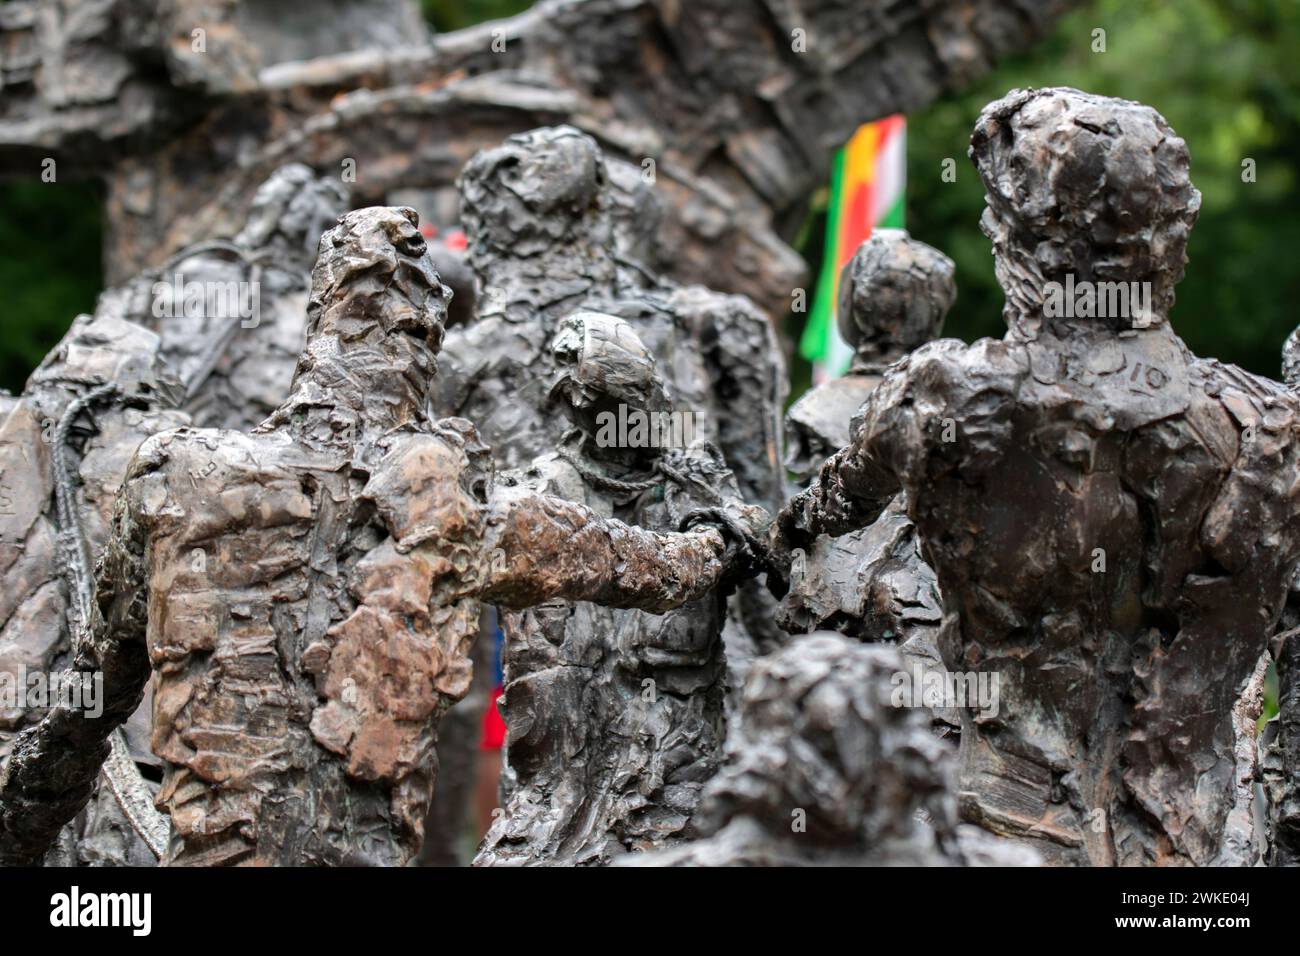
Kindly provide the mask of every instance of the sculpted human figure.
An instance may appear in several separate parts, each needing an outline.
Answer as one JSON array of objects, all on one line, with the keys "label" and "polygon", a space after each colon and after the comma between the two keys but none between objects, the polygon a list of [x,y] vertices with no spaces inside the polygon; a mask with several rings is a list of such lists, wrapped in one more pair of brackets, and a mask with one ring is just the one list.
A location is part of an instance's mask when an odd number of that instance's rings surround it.
[{"label": "sculpted human figure", "polygon": [[866,526],[901,488],[943,595],[940,649],[949,671],[998,674],[1001,695],[996,717],[963,710],[959,785],[966,819],[1037,846],[1049,862],[1124,864],[1214,863],[1224,851],[1229,817],[1239,796],[1234,710],[1276,622],[1297,563],[1297,399],[1274,383],[1190,353],[1167,321],[1200,199],[1189,178],[1187,148],[1154,109],[1062,88],[1014,92],[983,110],[970,149],[987,193],[982,226],[992,240],[1008,333],[968,346],[948,339],[923,346],[890,370],[865,405],[850,444],[826,462],[813,486],[782,511],[773,540],[777,553]]},{"label": "sculpted human figure", "polygon": [[1268,862],[1276,866],[1300,866],[1300,673],[1300,638],[1300,589],[1293,583],[1285,612],[1269,645],[1276,667],[1278,694],[1278,713],[1264,726],[1260,742],[1260,774],[1267,800]]},{"label": "sculpted human figure", "polygon": [[724,766],[707,786],[698,822],[699,837],[683,845],[621,859],[630,866],[879,866],[1028,865],[1037,862],[1034,854],[1002,845],[974,827],[959,825],[953,789],[953,753],[929,732],[921,709],[895,706],[891,687],[905,664],[895,648],[885,645],[864,645],[835,633],[817,633],[793,639],[786,647],[755,662],[744,687],[734,733],[729,738]]},{"label": "sculpted human figure", "polygon": [[[846,265],[841,276],[837,321],[842,335],[855,352],[847,373],[811,389],[792,406],[786,418],[787,469],[805,486],[828,457],[849,443],[851,421],[891,364],[937,336],[956,295],[953,262],[932,247],[912,239],[903,230],[877,229]],[[925,672],[942,671],[936,641],[942,611],[933,570],[924,562],[914,525],[907,516],[905,495],[899,494],[869,527],[838,537],[819,536],[797,559],[777,615],[780,625],[792,634],[831,629],[868,641],[888,640],[899,644],[906,661],[919,663]],[[955,729],[959,719],[952,707],[941,704],[933,708],[945,732]]]},{"label": "sculpted human figure", "polygon": [[470,263],[479,281],[475,323],[449,331],[445,352],[446,373],[438,392],[439,409],[475,420],[504,467],[520,467],[552,449],[566,426],[542,411],[555,366],[548,347],[561,319],[580,308],[598,309],[626,320],[655,358],[675,401],[696,415],[702,435],[715,439],[736,472],[746,499],[774,507],[781,499],[779,440],[776,425],[785,374],[770,323],[746,298],[666,282],[653,273],[652,231],[657,207],[651,190],[624,162],[607,162],[593,139],[572,127],[559,126],[508,137],[500,146],[478,152],[461,173],[462,212]]},{"label": "sculpted human figure", "polygon": [[[37,675],[49,680],[69,668],[72,635],[89,621],[94,594],[93,560],[105,539],[115,497],[133,451],[149,434],[187,423],[188,417],[163,399],[178,392],[179,384],[163,355],[159,336],[142,326],[110,314],[79,316],[54,353],[34,372],[22,397],[0,399],[0,560],[5,582],[0,602],[0,678],[16,693],[0,705],[0,776],[8,765],[18,733],[40,721],[52,703],[23,694]],[[131,758],[148,763],[148,719],[144,715],[112,740],[115,759],[92,807],[62,835],[59,862],[150,865],[156,860],[148,843],[133,831],[117,802],[121,800],[159,851],[166,842],[165,826],[151,806],[152,793]],[[76,670],[100,696],[93,671]]]},{"label": "sculpted human figure", "polygon": [[[118,490],[133,452],[148,435],[194,421],[240,428],[262,420],[284,397],[301,344],[309,272],[319,232],[344,209],[341,188],[301,165],[280,168],[257,193],[242,229],[230,239],[210,241],[180,252],[166,264],[103,292],[92,315],[81,316],[31,377],[21,397],[0,399],[0,560],[7,582],[0,608],[0,674],[59,673],[69,662],[71,632],[84,623],[93,597],[92,567],[105,539]],[[149,750],[149,711],[144,707],[126,725],[108,769],[122,767],[123,779],[104,789],[61,837],[51,862],[147,865],[156,859],[136,831],[152,817],[151,793],[129,763],[158,764]],[[0,768],[6,762],[14,734],[42,719],[44,708],[18,708],[0,713]],[[130,826],[117,804],[124,799],[134,804]],[[165,821],[154,850],[165,843]]]},{"label": "sculpted human figure", "polygon": [[[716,589],[666,614],[576,604],[549,604],[503,616],[507,777],[511,782],[503,811],[485,838],[475,865],[604,864],[629,851],[652,849],[680,841],[690,824],[702,788],[717,767],[723,739],[726,662],[722,638],[729,589]],[[559,372],[551,391],[551,405],[575,425],[555,452],[540,457],[529,469],[499,476],[499,495],[546,494],[581,503],[596,512],[651,531],[672,532],[693,510],[723,507],[740,522],[740,536],[757,535],[764,513],[741,503],[735,481],[714,446],[692,437],[692,419],[673,412],[652,357],[625,321],[593,312],[578,312],[563,321],[551,347]]]},{"label": "sculpted human figure", "polygon": [[158,802],[171,817],[170,863],[405,863],[416,852],[436,770],[434,751],[439,717],[469,686],[468,646],[478,628],[480,599],[514,608],[559,598],[662,611],[702,596],[717,583],[727,553],[721,513],[694,516],[706,525],[664,536],[607,520],[580,505],[528,494],[494,502],[490,453],[464,419],[429,420],[425,413],[443,330],[447,292],[437,279],[410,209],[374,208],[348,214],[322,238],[309,307],[308,338],[288,399],[254,432],[184,428],[152,436],[141,446],[126,475],[100,577],[97,613],[76,648],[77,663],[105,672],[105,709],[99,720],[59,708],[19,738],[0,788],[0,858],[14,862],[38,854],[49,837],[26,825],[34,802],[49,796],[51,762],[61,767],[60,799],[70,815],[85,798],[109,733],[133,710],[152,666],[154,676],[153,750],[166,764]]},{"label": "sculpted human figure", "polygon": [[823,462],[849,442],[851,420],[891,364],[939,335],[943,321],[956,299],[953,261],[936,249],[914,239],[901,229],[877,229],[856,251],[841,273],[836,317],[840,335],[854,351],[847,373],[814,387],[792,405],[785,419],[786,468],[801,486],[806,486]]},{"label": "sculpted human figure", "polygon": [[[784,501],[779,426],[786,382],[780,349],[768,319],[747,298],[666,282],[654,273],[655,192],[635,168],[605,160],[592,137],[563,125],[509,137],[500,146],[478,152],[461,173],[462,212],[470,263],[479,280],[475,322],[449,330],[435,406],[440,414],[462,415],[475,422],[502,467],[521,468],[554,449],[568,425],[564,416],[547,412],[546,397],[557,368],[549,347],[562,318],[583,307],[624,319],[652,354],[675,410],[692,416],[697,437],[715,442],[746,500],[774,511]],[[776,646],[784,637],[775,623],[775,607],[763,587],[747,579],[730,602],[726,643],[735,686],[756,650]]]}]

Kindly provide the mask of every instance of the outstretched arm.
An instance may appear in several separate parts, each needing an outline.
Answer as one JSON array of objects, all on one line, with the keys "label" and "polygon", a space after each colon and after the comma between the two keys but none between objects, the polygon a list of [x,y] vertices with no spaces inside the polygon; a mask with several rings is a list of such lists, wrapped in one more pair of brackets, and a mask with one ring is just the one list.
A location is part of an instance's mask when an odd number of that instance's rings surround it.
[{"label": "outstretched arm", "polygon": [[489,580],[480,597],[499,606],[526,607],[553,600],[587,601],[602,605],[661,613],[701,597],[717,584],[724,571],[725,540],[716,527],[704,526],[682,533],[656,533],[601,516],[585,506],[530,492],[496,497],[489,508],[486,544],[491,556]]},{"label": "outstretched arm", "polygon": [[900,487],[895,474],[874,457],[870,448],[854,443],[842,449],[825,462],[809,488],[793,497],[781,511],[774,524],[773,545],[774,557],[779,561],[795,548],[807,548],[820,533],[837,537],[865,527],[875,521]]},{"label": "outstretched arm", "polygon": [[840,536],[867,526],[875,520],[901,486],[900,472],[923,442],[921,424],[915,411],[915,398],[909,373],[911,358],[894,367],[870,394],[854,419],[850,443],[824,462],[810,486],[790,500],[775,519],[771,536],[772,559],[779,568],[787,565],[794,549],[806,549],[818,535]]}]

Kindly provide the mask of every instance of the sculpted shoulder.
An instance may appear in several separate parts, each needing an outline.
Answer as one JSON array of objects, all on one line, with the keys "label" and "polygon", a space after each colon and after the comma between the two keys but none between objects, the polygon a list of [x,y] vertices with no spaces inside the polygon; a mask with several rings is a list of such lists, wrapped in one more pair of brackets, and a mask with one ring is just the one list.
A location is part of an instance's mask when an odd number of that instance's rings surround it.
[{"label": "sculpted shoulder", "polygon": [[1193,404],[1195,389],[1189,376],[1194,357],[1164,323],[1145,331],[1131,330],[1117,335],[1105,330],[1084,330],[1066,339],[1047,334],[1022,346],[1029,355],[1034,405],[1043,417],[1055,417],[1058,413],[1083,422],[1099,432],[1130,432],[1148,425],[1185,414]]},{"label": "sculpted shoulder", "polygon": [[488,449],[479,440],[473,425],[462,419],[443,419],[429,430],[404,430],[384,438],[385,451],[362,491],[362,497],[372,503],[402,552],[431,539],[457,540],[481,535],[482,511],[492,490],[493,478]]},{"label": "sculpted shoulder", "polygon": [[268,529],[311,519],[314,509],[312,498],[303,485],[302,476],[307,469],[298,469],[277,452],[286,441],[275,435],[247,435],[238,431],[181,428],[151,436],[138,448],[127,474],[125,490],[134,516],[154,525],[158,532],[176,531],[190,539],[259,527]]},{"label": "sculpted shoulder", "polygon": [[1191,364],[1190,375],[1194,383],[1207,394],[1226,402],[1231,401],[1238,405],[1243,401],[1261,411],[1268,409],[1287,412],[1294,417],[1300,412],[1300,396],[1291,388],[1274,380],[1247,372],[1237,366],[1214,359],[1196,358]]},{"label": "sculpted shoulder", "polygon": [[128,480],[152,472],[189,476],[195,484],[206,479],[229,480],[264,471],[274,472],[285,470],[274,450],[276,445],[286,443],[273,434],[249,435],[236,430],[181,427],[157,433],[148,437],[138,446],[128,473]]},{"label": "sculpted shoulder", "polygon": [[868,414],[871,407],[907,406],[922,416],[961,416],[974,401],[985,407],[1000,396],[1009,399],[1016,395],[1029,370],[1028,356],[1020,344],[985,338],[969,345],[956,339],[940,339],[925,344],[889,368],[863,411]]},{"label": "sculpted shoulder", "polygon": [[926,343],[893,365],[885,374],[886,381],[901,374],[921,383],[930,382],[947,385],[972,379],[977,383],[1013,385],[1028,372],[1028,356],[1021,344],[1000,339],[982,338],[969,345],[957,339],[945,338]]}]

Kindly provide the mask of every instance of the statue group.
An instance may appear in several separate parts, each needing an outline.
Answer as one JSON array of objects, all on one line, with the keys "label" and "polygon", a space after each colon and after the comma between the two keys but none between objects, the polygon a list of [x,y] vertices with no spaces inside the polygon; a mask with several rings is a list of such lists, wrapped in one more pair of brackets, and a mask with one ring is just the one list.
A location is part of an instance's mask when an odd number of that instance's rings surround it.
[{"label": "statue group", "polygon": [[[275,170],[228,238],[195,243],[106,293],[33,374],[23,395],[0,397],[0,560],[6,575],[0,668],[102,674],[100,714],[64,702],[0,712],[0,862],[403,865],[456,836],[430,804],[463,792],[472,721],[453,721],[480,666],[484,607],[500,612],[506,737],[498,806],[475,865],[1232,865],[1300,863],[1300,740],[1293,584],[1300,561],[1300,346],[1288,342],[1285,385],[1189,352],[1169,321],[1199,205],[1186,145],[1151,107],[1058,87],[1011,92],[982,111],[971,139],[1008,331],[971,344],[938,336],[957,294],[952,261],[899,230],[877,230],[843,269],[837,322],[854,355],[849,371],[785,407],[785,363],[769,317],[749,298],[665,275],[655,185],[573,126],[538,127],[476,152],[458,177],[465,254],[425,234],[416,210],[396,204],[352,209],[338,185],[300,164]],[[258,283],[258,312],[242,321],[176,306],[181,272],[188,283]],[[1264,674],[1276,663],[1282,712],[1257,736]]]}]

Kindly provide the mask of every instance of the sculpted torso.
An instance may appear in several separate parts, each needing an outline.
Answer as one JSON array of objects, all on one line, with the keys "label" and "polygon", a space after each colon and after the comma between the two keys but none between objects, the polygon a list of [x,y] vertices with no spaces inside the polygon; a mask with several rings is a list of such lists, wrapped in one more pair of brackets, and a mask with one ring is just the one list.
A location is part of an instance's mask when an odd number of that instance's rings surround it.
[{"label": "sculpted torso", "polygon": [[[725,666],[721,635],[727,603],[715,592],[663,614],[579,604],[550,604],[502,615],[506,635],[504,715],[509,729],[507,756],[516,785],[507,800],[504,817],[488,833],[475,863],[480,865],[555,863],[602,864],[630,851],[650,849],[679,841],[698,804],[702,788],[718,765],[723,734],[723,678]],[[501,476],[500,495],[507,499],[515,488],[575,500],[633,526],[665,532],[675,526],[655,488],[620,506],[589,488],[571,465],[551,454],[524,472]]]},{"label": "sculpted torso", "polygon": [[[963,817],[1001,835],[1033,844],[1049,863],[1107,865],[1251,863],[1257,854],[1250,826],[1256,708],[1262,657],[1299,557],[1298,400],[1275,383],[1191,354],[1168,321],[1201,197],[1189,180],[1187,146],[1149,106],[1057,88],[1013,91],[981,112],[969,149],[987,194],[981,226],[992,242],[1008,331],[1003,340],[931,342],[891,368],[864,407],[852,441],[778,517],[773,552],[788,555],[820,533],[842,535],[868,525],[900,488],[943,599],[939,647],[945,667],[968,688],[979,677],[997,698],[987,707],[963,702],[959,784]],[[1062,309],[1062,290],[1088,290]]]},{"label": "sculpted torso", "polygon": [[[1297,553],[1293,540],[1299,501],[1291,480],[1297,455],[1296,401],[1281,389],[1218,363],[1195,360],[1170,336],[1154,330],[1128,338],[1067,343],[940,342],[914,353],[900,374],[887,380],[879,417],[868,416],[863,434],[887,427],[894,437],[880,447],[900,476],[949,611],[940,641],[950,670],[995,670],[1002,679],[1002,716],[980,723],[963,752],[964,772],[1019,780],[1019,792],[975,801],[972,811],[995,829],[1040,831],[1067,847],[1091,843],[1098,859],[1111,855],[1104,828],[1083,824],[1138,811],[1115,800],[1119,783],[1182,838],[1181,851],[1208,861],[1217,845],[1226,805],[1195,799],[1198,788],[1231,789],[1231,708],[1263,649],[1262,636],[1279,609]],[[1157,841],[1114,848],[1118,862],[1148,862],[1166,852]],[[1108,739],[1103,729],[1123,735],[1122,754],[1099,752]],[[1183,680],[1213,659],[1217,680]],[[954,441],[943,441],[943,423],[955,423]],[[1058,719],[1040,723],[1039,708],[1051,708]],[[1219,751],[1220,760],[1205,766],[1204,754]]]},{"label": "sculpted torso", "polygon": [[[459,480],[469,469],[464,451],[440,436],[411,432],[392,437],[367,478],[350,467],[347,451],[313,455],[281,435],[183,430],[151,438],[139,455],[149,466],[132,478],[127,491],[151,527],[149,653],[156,672],[154,749],[169,765],[161,795],[182,845],[175,862],[232,862],[275,833],[274,843],[309,845],[308,856],[331,863],[348,850],[331,845],[332,820],[396,817],[409,854],[419,845],[419,823],[432,786],[436,717],[469,689],[467,650],[479,620],[474,588],[481,586],[482,503]],[[302,805],[308,791],[331,795],[314,807]],[[298,786],[310,775],[316,790]]]}]

